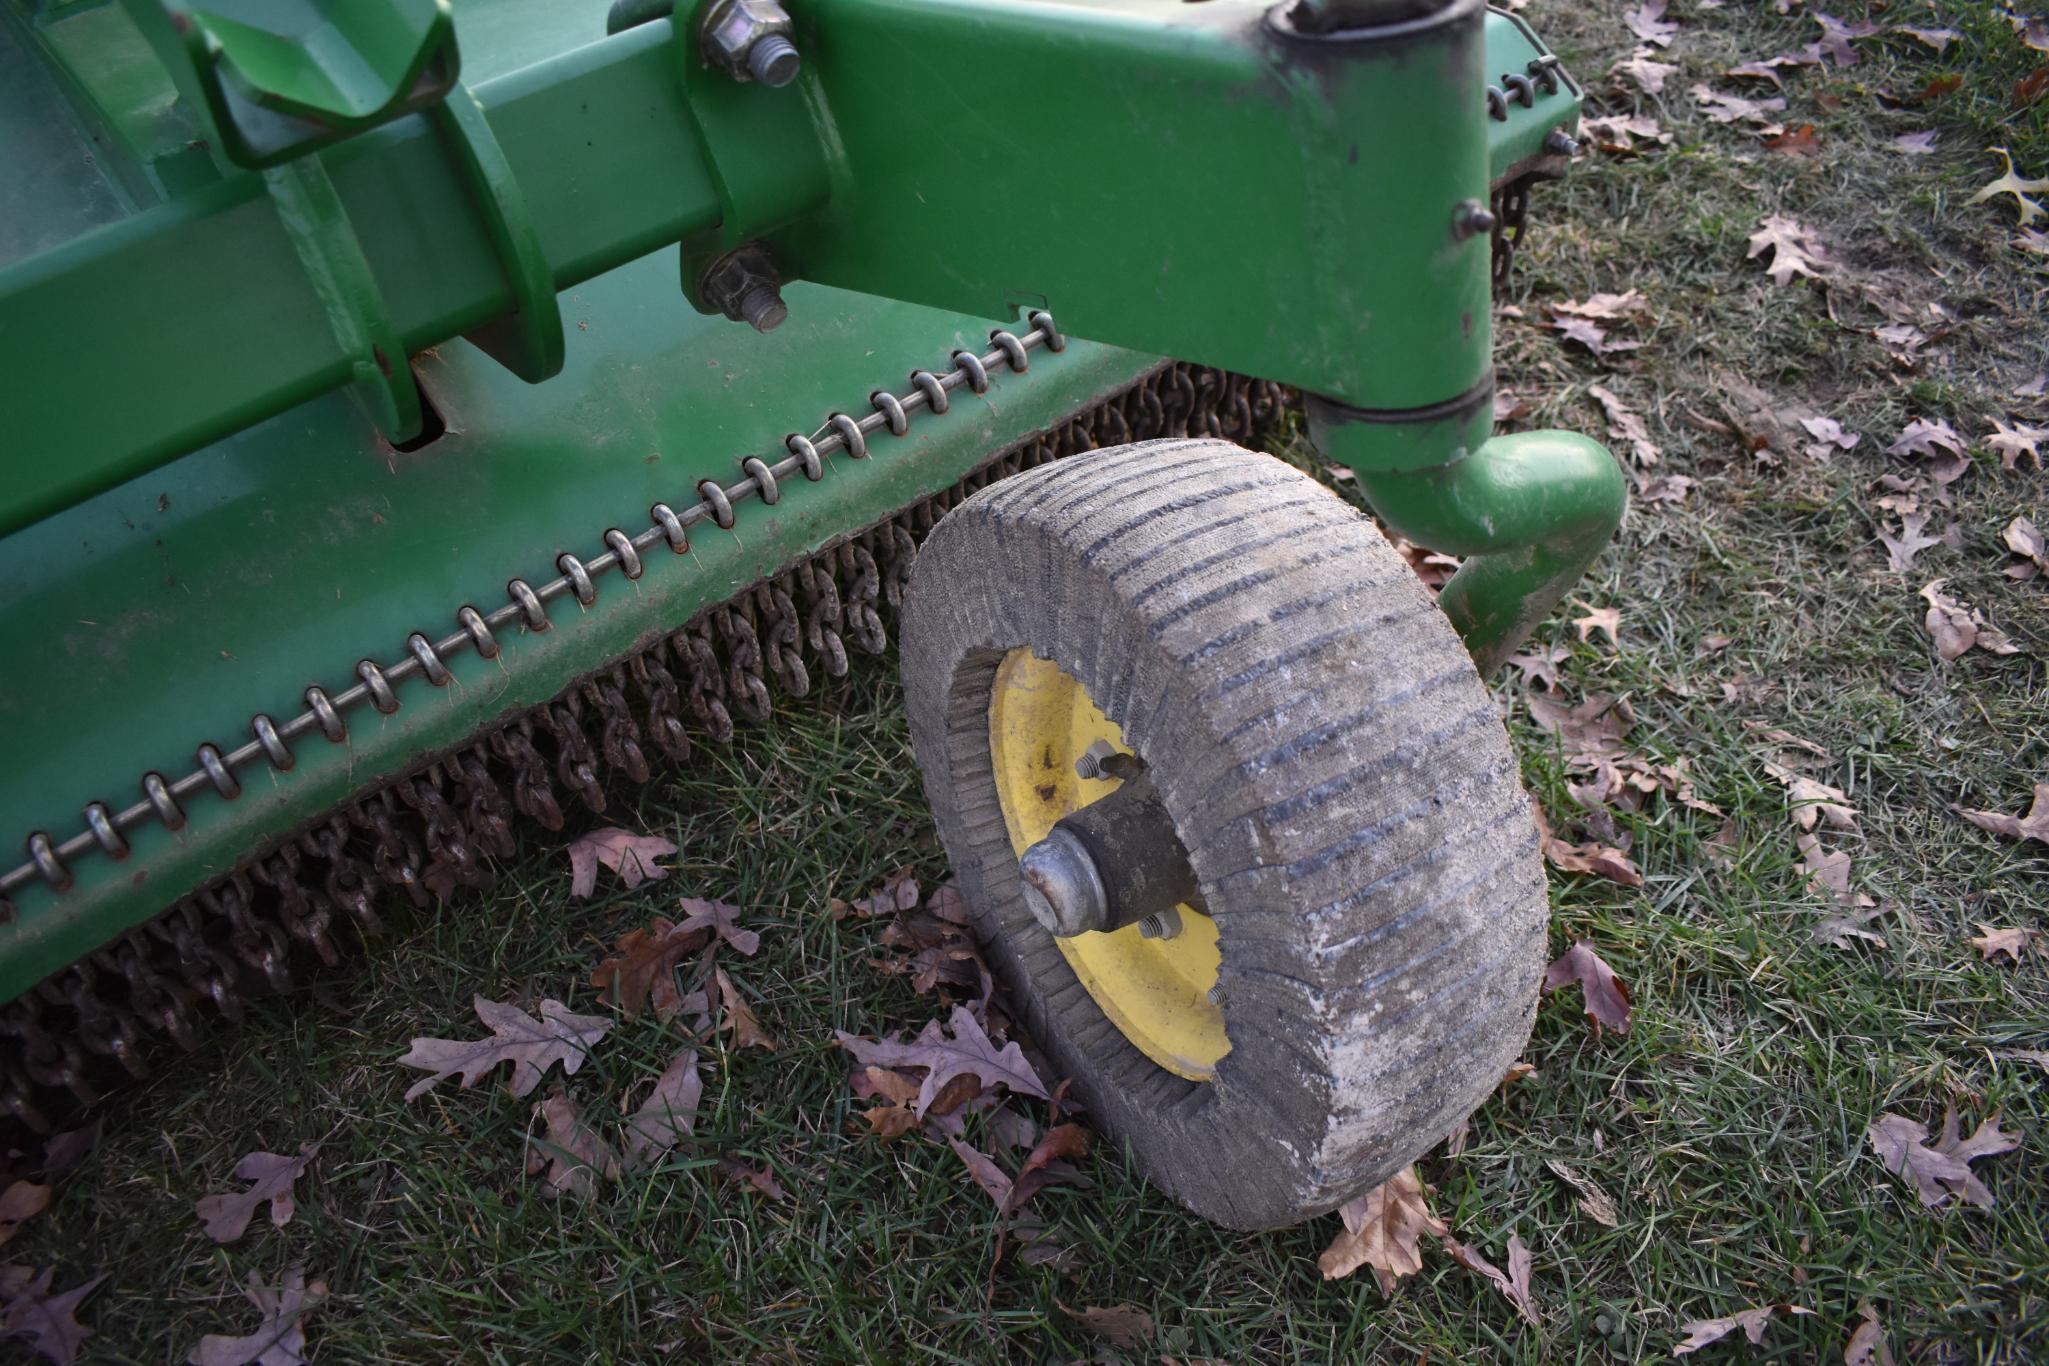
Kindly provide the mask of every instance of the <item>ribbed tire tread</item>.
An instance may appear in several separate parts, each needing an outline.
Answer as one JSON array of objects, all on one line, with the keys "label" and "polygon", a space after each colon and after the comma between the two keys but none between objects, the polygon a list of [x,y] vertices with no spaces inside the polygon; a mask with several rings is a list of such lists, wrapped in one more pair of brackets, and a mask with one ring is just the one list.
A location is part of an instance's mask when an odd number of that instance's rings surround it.
[{"label": "ribbed tire tread", "polygon": [[[1543,961],[1548,910],[1536,832],[1503,726],[1460,641],[1414,575],[1371,523],[1285,463],[1214,440],[1170,439],[1111,449],[1031,470],[982,491],[949,514],[925,542],[908,593],[901,636],[907,707],[927,795],[983,941],[1034,1035],[1105,1132],[1126,1143],[1149,1178],[1200,1214],[1236,1228],[1274,1227],[1321,1213],[1381,1182],[1438,1141],[1497,1084],[1529,1035]],[[1149,766],[1184,841],[1218,927],[1228,1052],[1209,1083],[1188,1082],[1154,1065],[1110,1024],[1026,909],[991,776],[988,709],[997,663],[1023,646],[1079,678]]]}]

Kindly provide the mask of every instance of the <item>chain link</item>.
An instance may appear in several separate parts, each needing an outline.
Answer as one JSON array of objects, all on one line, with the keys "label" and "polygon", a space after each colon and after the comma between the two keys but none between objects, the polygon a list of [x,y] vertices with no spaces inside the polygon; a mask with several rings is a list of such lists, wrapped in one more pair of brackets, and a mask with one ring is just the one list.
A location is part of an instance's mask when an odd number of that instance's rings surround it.
[{"label": "chain link", "polygon": [[567,824],[565,796],[594,815],[605,808],[607,783],[648,780],[651,748],[677,761],[690,758],[694,740],[731,741],[735,716],[766,718],[773,693],[802,697],[819,677],[841,678],[849,669],[849,649],[879,655],[889,644],[884,615],[898,609],[921,538],[948,510],[982,487],[1051,460],[1131,441],[1190,434],[1218,435],[1253,445],[1278,422],[1287,398],[1278,386],[1174,364],[1101,405],[998,455],[952,487],[695,617],[657,642],[406,776],[393,780],[136,928],[0,1011],[0,1113],[37,1130],[97,1097],[100,1078],[142,1075],[147,1048],[159,1035],[186,1049],[195,1045],[199,1002],[235,1022],[248,999],[291,989],[294,964],[331,964],[383,929],[380,905],[396,894],[423,908],[485,882],[493,861],[513,854],[515,815],[553,832]]}]

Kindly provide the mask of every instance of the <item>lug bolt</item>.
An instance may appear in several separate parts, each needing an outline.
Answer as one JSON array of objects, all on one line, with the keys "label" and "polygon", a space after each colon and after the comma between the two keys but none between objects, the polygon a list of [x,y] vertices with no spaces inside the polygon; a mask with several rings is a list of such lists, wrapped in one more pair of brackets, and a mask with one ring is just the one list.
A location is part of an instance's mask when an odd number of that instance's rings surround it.
[{"label": "lug bolt", "polygon": [[1562,129],[1554,129],[1548,135],[1543,145],[1545,153],[1570,158],[1578,156],[1581,150],[1581,144]]},{"label": "lug bolt", "polygon": [[787,85],[796,78],[801,66],[801,60],[798,51],[789,39],[780,35],[771,35],[757,41],[748,51],[747,64],[755,79],[765,86],[779,88]]},{"label": "lug bolt", "polygon": [[1091,743],[1075,763],[1076,774],[1083,779],[1101,779],[1106,776],[1103,767],[1104,761],[1119,752],[1108,741],[1099,739]]},{"label": "lug bolt", "polygon": [[1150,940],[1167,940],[1177,937],[1182,931],[1182,919],[1177,909],[1170,908],[1146,916],[1138,922],[1140,937]]},{"label": "lug bolt", "polygon": [[763,283],[749,289],[738,304],[743,318],[756,332],[766,333],[772,331],[788,318],[788,310],[775,285]]},{"label": "lug bolt", "polygon": [[1455,235],[1463,238],[1492,232],[1498,222],[1496,215],[1477,199],[1468,199],[1460,202],[1454,211],[1453,224]]},{"label": "lug bolt", "polygon": [[765,248],[757,243],[748,243],[710,262],[700,277],[699,290],[706,305],[735,321],[744,321],[759,332],[770,332],[787,320],[788,310],[780,295],[780,279],[774,261]]}]

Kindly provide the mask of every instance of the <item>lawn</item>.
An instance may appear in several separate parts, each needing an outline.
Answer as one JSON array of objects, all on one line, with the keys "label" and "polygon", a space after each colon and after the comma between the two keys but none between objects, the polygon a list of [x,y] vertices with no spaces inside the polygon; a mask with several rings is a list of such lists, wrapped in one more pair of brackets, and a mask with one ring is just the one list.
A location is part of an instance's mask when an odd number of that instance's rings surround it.
[{"label": "lawn", "polygon": [[[1835,29],[1799,6],[1682,0],[1636,13],[1639,30],[1677,24],[1650,75],[1621,4],[1533,0],[1525,12],[1589,87],[1596,136],[1568,183],[1541,188],[1496,343],[1514,425],[1613,429],[1639,490],[1621,537],[1497,687],[1529,784],[1560,841],[1626,878],[1553,868],[1554,954],[1584,939],[1630,988],[1628,1029],[1596,1030],[1575,987],[1547,995],[1519,1077],[1479,1108],[1457,1156],[1438,1145],[1417,1166],[1457,1241],[1502,1266],[1512,1236],[1530,1250],[1536,1322],[1426,1238],[1421,1269],[1385,1295],[1369,1271],[1325,1281],[1317,1265],[1339,1219],[1253,1236],[1202,1224],[1153,1191],[1103,1142],[1031,1202],[1031,1257],[1013,1236],[997,1264],[998,1210],[945,1140],[871,1134],[834,1035],[916,1030],[945,1011],[911,979],[889,917],[833,912],[908,867],[930,897],[948,878],[913,763],[891,656],[618,801],[605,821],[677,843],[666,878],[574,899],[563,839],[529,837],[492,887],[439,915],[402,920],[374,951],[302,995],[266,1003],[108,1108],[102,1139],[4,1253],[67,1287],[106,1274],[80,1310],[95,1360],[181,1361],[204,1334],[255,1330],[242,1287],[302,1267],[329,1292],[306,1326],[315,1360],[944,1359],[1623,1361],[1669,1356],[1693,1322],[1784,1303],[1756,1349],[1731,1336],[1702,1359],[1837,1360],[1868,1307],[1900,1361],[2020,1361],[2049,1350],[2049,937],[2049,844],[1997,836],[1952,808],[2022,814],[2049,771],[2049,571],[2024,580],[2004,538],[2016,517],[2049,526],[2041,464],[1996,435],[2049,423],[2049,254],[2019,231],[2014,195],[1970,204],[2010,150],[2023,175],[2049,176],[2049,101],[2015,106],[2049,57],[1994,5],[1845,4]],[[476,1035],[473,996],[608,1015],[590,976],[621,936],[677,909],[679,895],[736,904],[760,951],[718,958],[774,1048],[643,1016],[618,1020],[578,1072],[517,1098],[494,1081],[405,1100],[409,1040]],[[562,1085],[607,1132],[685,1046],[698,1050],[704,1087],[692,1135],[651,1168],[560,1196],[526,1162],[549,1153],[534,1103]],[[1949,1109],[1971,1130],[1994,1113],[2020,1146],[1974,1163],[1989,1203],[1928,1206],[1876,1156],[1867,1130],[1887,1113],[1938,1129]],[[248,1152],[320,1143],[289,1224],[216,1246],[192,1213]],[[1623,698],[1635,796],[1606,794],[1558,709]],[[1816,274],[1775,281],[1749,242],[1767,216],[1793,221]],[[1952,659],[1936,648],[1926,585],[1996,629]],[[1150,1316],[1152,1337],[1128,1352],[1076,1315],[1127,1304]],[[1817,63],[1724,75],[1870,21]],[[2017,962],[1972,944],[1998,929],[2022,931]],[[1938,435],[1889,453],[1916,421],[1955,432],[1957,453]],[[969,1118],[967,1140],[994,1148],[995,1111]],[[1559,1168],[1613,1202],[1610,1227]],[[1279,453],[1322,473],[1297,435]],[[1701,101],[1694,86],[1774,109]]]}]

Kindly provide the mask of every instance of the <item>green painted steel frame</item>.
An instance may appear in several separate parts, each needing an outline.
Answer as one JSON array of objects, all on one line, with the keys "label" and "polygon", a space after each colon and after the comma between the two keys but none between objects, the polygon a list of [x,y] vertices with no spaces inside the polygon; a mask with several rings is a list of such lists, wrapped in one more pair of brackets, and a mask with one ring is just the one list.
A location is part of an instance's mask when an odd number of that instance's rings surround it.
[{"label": "green painted steel frame", "polygon": [[[0,998],[7,998],[347,795],[521,707],[806,552],[949,483],[985,453],[1127,384],[1163,353],[1289,382],[1312,392],[1315,434],[1394,524],[1424,543],[1471,556],[1444,601],[1484,665],[1503,656],[1603,545],[1621,511],[1621,474],[1598,444],[1564,432],[1489,439],[1489,241],[1471,217],[1499,178],[1542,161],[1546,133],[1577,118],[1577,91],[1563,84],[1491,117],[1482,91],[1541,55],[1525,27],[1464,0],[1399,30],[1304,37],[1259,4],[1170,0],[791,0],[806,73],[787,91],[737,84],[708,69],[665,19],[455,89],[459,111],[402,117],[293,165],[294,186],[331,186],[330,236],[363,267],[320,287],[283,201],[258,176],[195,165],[161,127],[134,125],[159,151],[122,172],[126,194],[163,201],[0,269],[1,454],[0,627],[47,661],[0,690],[15,767],[0,803],[10,831],[39,827],[151,769],[187,766],[195,738],[231,739],[256,709],[277,708],[451,614],[701,478],[732,478],[739,460],[897,373],[981,340],[969,321],[1047,305],[1081,341],[996,391],[994,408],[919,425],[902,450],[742,512],[735,536],[709,537],[694,567],[581,611],[558,602],[559,628],[455,665],[456,687],[306,758],[236,801],[196,802],[186,832],[139,831],[130,861],[97,860],[63,898],[36,889],[0,933]],[[792,277],[905,301],[896,305],[798,285],[786,331],[760,339],[686,313],[655,249],[680,242],[680,263],[759,237]],[[325,393],[356,379],[371,330],[414,355],[453,436],[405,460]],[[76,63],[66,73],[101,108],[146,108],[127,67],[116,92]],[[579,326],[562,361],[540,298],[565,289]],[[99,681],[93,654],[172,681]],[[730,392],[692,369],[738,363],[755,377]],[[485,350],[533,377],[563,366],[560,382],[526,391]],[[585,344],[584,327],[624,331],[626,344]]]}]

